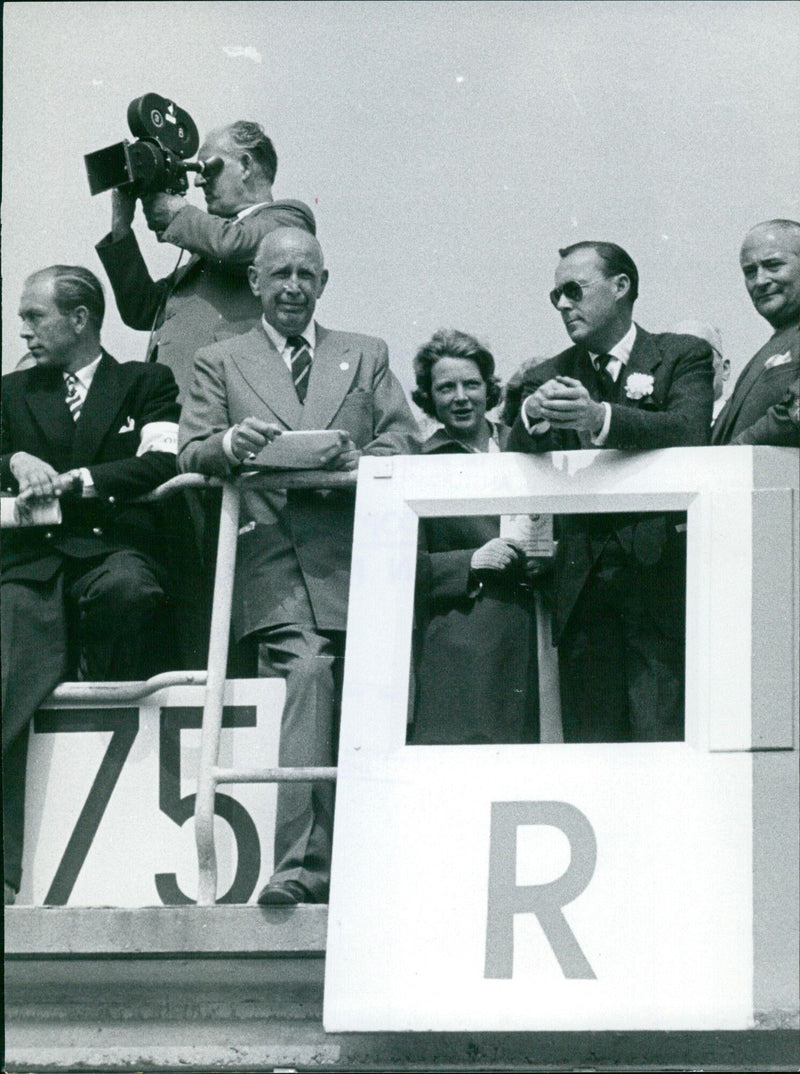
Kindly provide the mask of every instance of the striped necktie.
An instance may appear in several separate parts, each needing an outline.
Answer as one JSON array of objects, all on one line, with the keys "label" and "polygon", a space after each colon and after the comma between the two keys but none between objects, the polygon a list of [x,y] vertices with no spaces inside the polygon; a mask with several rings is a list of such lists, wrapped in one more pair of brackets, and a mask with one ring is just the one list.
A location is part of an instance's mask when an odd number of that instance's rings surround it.
[{"label": "striped necktie", "polygon": [[312,361],[308,343],[302,335],[295,335],[287,338],[287,342],[290,346],[291,371],[294,384],[300,402],[304,403],[307,391]]},{"label": "striped necktie", "polygon": [[66,402],[72,416],[74,422],[77,422],[80,416],[84,399],[80,384],[77,377],[69,371],[63,374],[66,387]]}]

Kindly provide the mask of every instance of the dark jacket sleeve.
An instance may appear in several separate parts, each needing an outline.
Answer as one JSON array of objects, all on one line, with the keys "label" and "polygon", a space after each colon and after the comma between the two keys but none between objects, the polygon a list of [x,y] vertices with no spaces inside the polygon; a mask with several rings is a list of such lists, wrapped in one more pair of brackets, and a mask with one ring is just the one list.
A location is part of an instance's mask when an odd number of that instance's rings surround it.
[{"label": "dark jacket sleeve", "polygon": [[736,435],[730,442],[737,445],[763,445],[785,447],[800,447],[800,378],[788,388],[780,401],[768,408],[762,417]]},{"label": "dark jacket sleeve", "polygon": [[[141,455],[100,463],[89,467],[97,491],[101,496],[130,499],[147,493],[176,474],[176,453],[153,450]],[[177,401],[178,390],[171,369],[157,363],[142,365],[137,364],[139,377],[131,403],[137,414],[139,427],[156,422],[175,424],[175,436],[177,442],[177,427],[180,411]]]},{"label": "dark jacket sleeve", "polygon": [[170,277],[157,281],[153,281],[142,256],[136,237],[132,231],[127,236],[115,241],[109,233],[96,246],[96,251],[105,269],[112,287],[120,317],[128,327],[142,331],[149,331],[153,326],[170,284]]}]

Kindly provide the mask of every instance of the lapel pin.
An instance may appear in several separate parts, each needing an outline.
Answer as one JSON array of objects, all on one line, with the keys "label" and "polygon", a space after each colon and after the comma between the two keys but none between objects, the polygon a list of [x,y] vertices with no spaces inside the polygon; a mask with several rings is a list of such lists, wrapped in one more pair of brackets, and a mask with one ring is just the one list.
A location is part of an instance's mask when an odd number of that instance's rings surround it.
[{"label": "lapel pin", "polygon": [[343,371],[345,371],[349,369],[349,363],[345,361],[343,361],[339,364],[339,368]]}]

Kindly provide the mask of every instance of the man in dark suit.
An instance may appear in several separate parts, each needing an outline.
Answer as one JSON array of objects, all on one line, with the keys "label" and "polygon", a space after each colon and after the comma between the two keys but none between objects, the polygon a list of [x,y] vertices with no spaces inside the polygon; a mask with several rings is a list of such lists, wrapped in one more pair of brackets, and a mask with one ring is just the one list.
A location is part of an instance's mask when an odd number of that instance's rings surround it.
[{"label": "man in dark suit", "polygon": [[[565,741],[646,741],[683,738],[685,613],[685,515],[636,515],[603,514],[561,516],[555,568],[554,632],[559,651]],[[713,369],[710,345],[691,336],[651,335],[632,322],[633,305],[638,293],[638,271],[628,253],[612,243],[582,242],[561,250],[551,301],[561,314],[574,346],[528,372],[524,386],[524,404],[508,445],[511,450],[540,452],[594,447],[639,450],[708,443],[713,393]]]},{"label": "man in dark suit", "polygon": [[[264,311],[259,327],[204,349],[196,354],[193,381],[180,426],[179,469],[230,478],[266,444],[286,430],[340,430],[339,442],[320,455],[317,468],[355,470],[360,454],[391,455],[416,449],[416,426],[400,385],[389,368],[387,346],[381,339],[327,330],[313,320],[314,308],[329,278],[317,240],[303,230],[285,229],[267,235],[249,272],[250,284]],[[259,674],[279,674],[286,678],[287,691],[281,727],[280,765],[332,765],[335,703],[334,658],[341,651],[346,621],[354,503],[352,489],[272,493],[244,490],[234,600],[234,625],[237,637],[253,636],[258,642]],[[258,898],[265,905],[328,900],[333,797],[329,784],[282,784],[278,791],[274,875]]]},{"label": "man in dark suit", "polygon": [[16,495],[16,512],[23,525],[5,532],[2,548],[2,636],[4,871],[6,901],[12,901],[20,883],[28,725],[37,708],[57,684],[70,673],[89,680],[138,678],[147,660],[151,626],[163,602],[163,570],[157,557],[162,536],[151,508],[124,503],[149,491],[176,473],[178,404],[176,382],[168,368],[137,363],[119,364],[100,347],[104,300],[100,282],[86,268],[54,265],[27,278],[20,303],[21,333],[37,365],[3,376],[1,487]]},{"label": "man in dark suit", "polygon": [[800,447],[800,223],[789,220],[773,220],[754,226],[745,237],[740,256],[746,286],[756,309],[774,329],[773,335],[748,363],[738,379],[730,397],[714,423],[712,437],[713,445],[738,444],[756,444],[793,447]]},{"label": "man in dark suit", "polygon": [[132,229],[136,198],[119,189],[112,193],[112,231],[95,247],[111,282],[120,315],[130,328],[152,332],[147,358],[167,364],[173,370],[182,401],[191,379],[192,360],[197,350],[227,336],[250,329],[262,312],[248,285],[247,270],[263,237],[274,229],[293,225],[315,233],[315,219],[310,209],[300,201],[274,201],[272,191],[278,160],[272,143],[258,124],[241,120],[209,134],[197,156],[207,167],[194,181],[205,193],[207,213],[197,208],[178,195],[156,194],[142,202],[148,223],[160,241],[170,243],[191,254],[187,263],[157,283],[151,279]]}]

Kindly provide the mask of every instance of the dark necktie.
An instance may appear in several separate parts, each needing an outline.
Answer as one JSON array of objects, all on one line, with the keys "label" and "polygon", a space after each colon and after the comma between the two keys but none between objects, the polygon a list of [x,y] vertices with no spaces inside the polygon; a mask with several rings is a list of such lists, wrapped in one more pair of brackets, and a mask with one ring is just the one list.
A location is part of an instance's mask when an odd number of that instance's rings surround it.
[{"label": "dark necktie", "polygon": [[71,413],[72,417],[75,422],[79,419],[83,402],[77,379],[72,373],[65,373],[64,378],[66,386],[66,402]]},{"label": "dark necktie", "polygon": [[617,385],[607,368],[613,356],[609,354],[599,354],[596,359],[597,375],[598,382],[602,399],[608,402],[612,402],[616,401],[617,395]]},{"label": "dark necktie", "polygon": [[304,403],[307,391],[312,361],[308,343],[302,335],[287,337],[287,342],[291,348],[290,356],[291,364],[291,372],[295,388],[300,402]]}]

